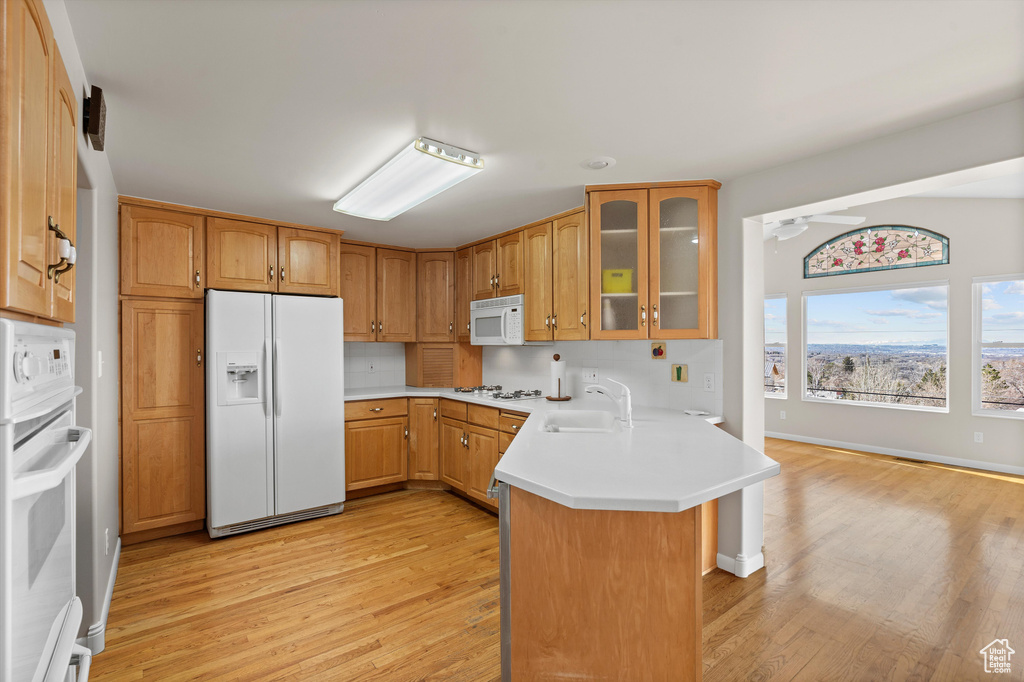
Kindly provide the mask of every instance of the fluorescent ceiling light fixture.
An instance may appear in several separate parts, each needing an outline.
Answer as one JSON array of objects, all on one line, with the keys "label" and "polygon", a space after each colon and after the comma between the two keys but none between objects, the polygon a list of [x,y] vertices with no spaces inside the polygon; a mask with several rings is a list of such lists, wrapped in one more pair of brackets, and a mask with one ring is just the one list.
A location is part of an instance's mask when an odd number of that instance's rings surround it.
[{"label": "fluorescent ceiling light fixture", "polygon": [[483,169],[483,159],[475,153],[426,138],[417,138],[382,167],[335,203],[333,210],[355,216],[386,222],[475,174]]}]

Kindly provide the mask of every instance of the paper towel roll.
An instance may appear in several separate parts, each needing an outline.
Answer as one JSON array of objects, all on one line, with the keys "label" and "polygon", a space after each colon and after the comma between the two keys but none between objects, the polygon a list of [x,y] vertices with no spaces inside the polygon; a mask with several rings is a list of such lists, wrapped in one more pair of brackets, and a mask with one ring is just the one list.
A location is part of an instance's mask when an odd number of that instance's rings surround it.
[{"label": "paper towel roll", "polygon": [[[567,373],[566,369],[567,365],[566,361],[562,360],[553,360],[551,363],[551,386],[549,395],[553,397],[562,397],[567,395],[567,383],[566,379]],[[559,381],[561,384],[561,390],[559,390]]]}]

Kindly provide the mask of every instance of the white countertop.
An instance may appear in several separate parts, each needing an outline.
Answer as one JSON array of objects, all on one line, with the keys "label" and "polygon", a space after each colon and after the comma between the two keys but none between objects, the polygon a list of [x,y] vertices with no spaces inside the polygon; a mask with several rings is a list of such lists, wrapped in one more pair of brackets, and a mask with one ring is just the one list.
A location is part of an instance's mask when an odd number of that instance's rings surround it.
[{"label": "white countertop", "polygon": [[403,397],[443,397],[531,414],[495,469],[495,478],[571,508],[634,511],[679,512],[779,474],[780,464],[712,425],[723,421],[718,415],[693,417],[675,410],[638,406],[633,407],[634,428],[611,433],[550,433],[542,429],[542,413],[554,410],[602,410],[618,413],[614,404],[603,396],[590,395],[559,403],[542,400],[501,401],[447,389],[435,389],[397,386],[346,390],[345,401]]}]

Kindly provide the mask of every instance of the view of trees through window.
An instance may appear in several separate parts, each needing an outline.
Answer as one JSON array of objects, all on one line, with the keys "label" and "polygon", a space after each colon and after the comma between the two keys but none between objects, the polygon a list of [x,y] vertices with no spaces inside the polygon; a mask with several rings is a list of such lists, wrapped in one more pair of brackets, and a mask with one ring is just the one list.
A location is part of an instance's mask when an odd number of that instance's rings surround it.
[{"label": "view of trees through window", "polygon": [[772,296],[765,298],[764,305],[765,363],[764,382],[765,396],[786,396],[786,304],[787,300],[785,296]]},{"label": "view of trees through window", "polygon": [[947,403],[946,379],[948,360],[947,341],[948,331],[947,318],[948,285],[806,295],[806,397],[817,399],[917,406],[945,407]]},{"label": "view of trees through window", "polygon": [[982,283],[981,310],[981,408],[987,410],[999,410],[1024,411],[1024,279]]}]

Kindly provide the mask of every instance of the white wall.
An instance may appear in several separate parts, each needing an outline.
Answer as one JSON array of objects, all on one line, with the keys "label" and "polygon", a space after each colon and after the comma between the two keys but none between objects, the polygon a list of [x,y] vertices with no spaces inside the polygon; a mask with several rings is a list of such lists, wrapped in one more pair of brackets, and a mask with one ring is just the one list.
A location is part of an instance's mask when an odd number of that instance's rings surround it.
[{"label": "white wall", "polygon": [[[852,211],[868,218],[864,225],[903,224],[932,230],[950,238],[950,264],[803,280],[803,258],[823,242],[851,229],[847,226],[813,226],[798,237],[775,244],[774,240],[765,243],[765,292],[787,294],[787,363],[790,378],[787,399],[765,398],[765,427],[768,432],[865,446],[867,450],[895,450],[918,453],[926,458],[977,461],[1024,473],[1024,421],[972,416],[972,276],[1024,273],[1024,200],[905,198],[858,207]],[[853,403],[826,404],[801,400],[801,292],[862,286],[893,285],[936,280],[949,280],[949,413],[898,410]],[[981,445],[972,440],[974,431],[985,433]],[[787,418],[781,421],[779,411],[786,410]]]},{"label": "white wall", "polygon": [[[651,359],[651,341],[596,341],[558,342],[549,346],[483,347],[483,379],[486,384],[499,384],[508,389],[539,389],[549,395],[552,356],[557,353],[567,364],[568,394],[575,397],[582,396],[584,388],[581,373],[583,367],[598,368],[600,384],[608,377],[622,382],[630,388],[633,404],[678,409],[697,409],[721,415],[723,402],[722,381],[722,341],[667,340],[665,359]],[[688,364],[689,381],[685,383],[671,381],[671,364]],[[704,391],[703,373],[714,373],[715,391]]]},{"label": "white wall", "polygon": [[[344,342],[345,389],[374,388],[384,386],[405,386],[405,343],[355,342]],[[368,371],[372,363],[374,372]]]},{"label": "white wall", "polygon": [[1010,102],[774,168],[733,179],[724,179],[719,195],[719,331],[724,343],[724,412],[726,429],[757,449],[763,449],[763,313],[764,278],[758,264],[762,262],[762,243],[758,226],[743,227],[743,219],[816,202],[1017,158],[1024,157],[1024,98]]},{"label": "white wall", "polygon": [[[93,430],[93,443],[77,469],[77,581],[84,612],[81,636],[88,636],[87,644],[95,653],[103,648],[108,587],[112,586],[119,546],[118,394],[118,245],[117,192],[106,154],[93,150],[85,135],[78,138],[79,175],[76,286],[78,299],[76,305],[76,381],[85,390],[78,400],[78,422]],[[89,93],[89,84],[73,36],[63,0],[44,0],[44,5],[72,84],[80,99]],[[117,126],[117,111],[111,111],[107,119],[108,126]],[[96,352],[103,352],[102,378]],[[109,547],[105,536],[109,529]]]}]

